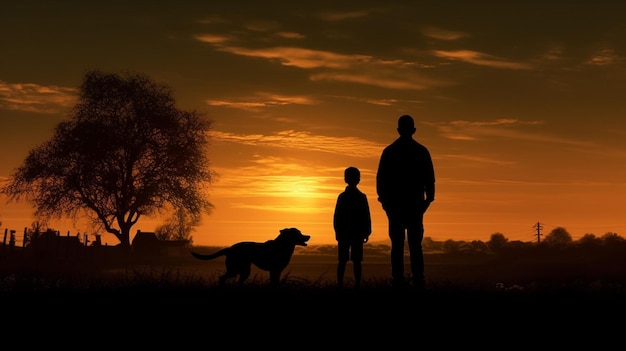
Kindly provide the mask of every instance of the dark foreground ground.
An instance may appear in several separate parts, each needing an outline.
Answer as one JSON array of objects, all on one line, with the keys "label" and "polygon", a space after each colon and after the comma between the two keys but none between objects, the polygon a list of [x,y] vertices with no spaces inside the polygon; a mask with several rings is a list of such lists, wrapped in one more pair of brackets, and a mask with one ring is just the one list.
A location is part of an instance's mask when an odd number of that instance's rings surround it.
[{"label": "dark foreground ground", "polygon": [[388,257],[384,255],[367,258],[363,265],[364,285],[358,290],[352,287],[352,265],[348,265],[346,273],[347,287],[339,291],[335,283],[336,258],[332,255],[302,255],[295,255],[284,273],[280,288],[272,289],[267,286],[267,273],[255,269],[243,288],[234,283],[219,287],[216,279],[223,271],[223,258],[205,262],[183,257],[179,259],[136,262],[94,270],[54,271],[49,270],[13,272],[4,270],[0,282],[2,329],[14,337],[39,333],[57,335],[48,342],[73,344],[87,338],[103,347],[119,347],[121,340],[130,345],[145,347],[164,346],[213,348],[225,341],[231,348],[294,347],[307,349],[333,346],[396,349],[438,345],[442,348],[477,346],[481,348],[518,348],[525,346],[561,347],[592,345],[596,349],[620,340],[626,326],[626,267],[623,257],[575,259],[500,257],[477,255],[426,255],[427,287],[423,290],[393,288],[389,283]]}]

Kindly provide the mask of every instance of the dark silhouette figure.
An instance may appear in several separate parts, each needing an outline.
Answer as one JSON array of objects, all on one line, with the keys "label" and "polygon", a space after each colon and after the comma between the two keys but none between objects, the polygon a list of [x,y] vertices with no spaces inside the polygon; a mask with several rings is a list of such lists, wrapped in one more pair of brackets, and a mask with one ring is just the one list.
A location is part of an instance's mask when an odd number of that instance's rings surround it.
[{"label": "dark silhouette figure", "polygon": [[410,253],[411,279],[414,286],[420,289],[424,287],[424,262],[422,244],[424,233],[423,219],[425,212],[435,197],[435,183],[434,168],[429,150],[412,138],[416,130],[413,118],[407,114],[399,117],[397,131],[400,136],[383,150],[379,163],[376,182],[378,200],[381,204],[388,218],[388,229],[391,242],[391,257],[392,281],[394,286],[406,286],[406,281],[404,275],[404,243],[406,238]]},{"label": "dark silhouette figure", "polygon": [[282,272],[289,264],[296,246],[307,246],[311,236],[304,234],[297,228],[283,228],[275,239],[264,242],[254,242],[246,241],[236,243],[229,247],[220,250],[211,254],[202,254],[192,251],[191,254],[196,258],[202,260],[211,260],[221,256],[225,256],[225,262],[226,272],[219,277],[219,284],[224,285],[228,279],[234,278],[238,276],[238,282],[241,287],[251,274],[251,268],[253,264],[262,270],[269,272],[269,285],[274,288],[279,286]]},{"label": "dark silhouette figure", "polygon": [[360,181],[360,170],[354,167],[347,167],[344,172],[344,179],[347,185],[344,191],[338,195],[334,215],[333,223],[335,232],[335,236],[338,243],[338,255],[337,278],[338,287],[343,287],[343,283],[346,266],[349,259],[353,263],[355,287],[359,288],[361,284],[363,252],[363,245],[367,242],[372,231],[370,211],[367,196],[356,187]]}]

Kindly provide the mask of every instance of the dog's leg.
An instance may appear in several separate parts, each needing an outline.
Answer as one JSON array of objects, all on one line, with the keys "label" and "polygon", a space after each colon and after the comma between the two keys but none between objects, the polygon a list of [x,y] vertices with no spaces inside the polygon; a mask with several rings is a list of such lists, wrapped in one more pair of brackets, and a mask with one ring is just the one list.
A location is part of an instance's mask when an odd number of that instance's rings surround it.
[{"label": "dog's leg", "polygon": [[233,278],[237,276],[237,273],[233,273],[232,271],[227,271],[226,273],[219,277],[219,283],[220,285],[224,285],[228,279]]},{"label": "dog's leg", "polygon": [[280,282],[280,279],[281,271],[277,271],[273,270],[275,271],[270,271],[270,286],[273,287],[278,287]]},{"label": "dog's leg", "polygon": [[225,262],[226,269],[225,273],[219,278],[220,285],[223,285],[227,280],[235,277],[241,273],[242,272],[242,268],[237,266],[233,263],[233,261],[228,255]]},{"label": "dog's leg", "polygon": [[251,273],[251,267],[249,266],[245,267],[241,267],[240,269],[239,276],[239,285],[243,285],[243,283],[247,280]]}]

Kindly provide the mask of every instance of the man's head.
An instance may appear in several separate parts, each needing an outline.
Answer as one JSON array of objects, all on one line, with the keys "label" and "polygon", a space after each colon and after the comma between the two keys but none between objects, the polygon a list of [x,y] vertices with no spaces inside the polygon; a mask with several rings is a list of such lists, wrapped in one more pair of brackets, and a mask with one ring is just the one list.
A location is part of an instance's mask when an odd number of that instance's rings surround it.
[{"label": "man's head", "polygon": [[410,136],[414,134],[416,130],[413,118],[409,115],[402,115],[398,120],[398,125],[397,129],[398,133],[402,136]]}]

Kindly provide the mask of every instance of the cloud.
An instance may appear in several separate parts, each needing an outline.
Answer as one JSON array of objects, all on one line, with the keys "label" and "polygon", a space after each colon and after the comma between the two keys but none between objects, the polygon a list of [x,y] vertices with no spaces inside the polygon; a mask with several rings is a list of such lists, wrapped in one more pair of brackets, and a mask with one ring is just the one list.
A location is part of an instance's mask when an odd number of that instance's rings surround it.
[{"label": "cloud", "polygon": [[211,132],[212,139],[216,142],[228,142],[260,147],[287,148],[293,150],[301,150],[330,153],[344,156],[364,158],[378,157],[381,149],[385,146],[374,142],[356,137],[336,137],[317,135],[304,131],[284,130],[269,135],[259,134],[238,134],[216,131]]},{"label": "cloud", "polygon": [[73,105],[77,99],[77,89],[55,86],[46,86],[29,83],[20,83],[12,84],[0,81],[0,108],[12,110],[51,114],[59,113],[65,111]]},{"label": "cloud", "polygon": [[320,13],[317,17],[325,21],[334,22],[343,21],[349,19],[363,18],[369,16],[369,12],[365,10],[359,10],[361,11],[338,12],[326,12]]},{"label": "cloud", "polygon": [[409,74],[404,76],[393,74],[385,74],[358,72],[343,73],[339,72],[327,72],[325,73],[311,74],[311,81],[334,81],[355,83],[397,90],[420,90],[427,89],[435,85],[442,85],[443,83],[437,82],[423,77],[416,74]]},{"label": "cloud", "polygon": [[430,26],[422,28],[422,34],[430,38],[441,40],[449,41],[453,41],[461,39],[469,36],[469,34],[463,32],[457,31],[453,31],[439,28]]},{"label": "cloud", "polygon": [[564,47],[560,46],[553,46],[555,47],[551,47],[543,56],[543,60],[544,59],[548,61],[560,61],[564,59],[564,54],[565,50]]},{"label": "cloud", "polygon": [[343,95],[333,95],[331,96],[339,99],[356,101],[364,103],[376,105],[381,106],[390,106],[395,105],[400,103],[413,104],[419,104],[423,102],[421,100],[411,99],[396,99],[392,98],[388,99],[380,99],[365,97],[359,97]]},{"label": "cloud", "polygon": [[285,66],[291,66],[305,69],[322,68],[344,69],[349,68],[356,64],[373,60],[371,56],[363,55],[347,55],[334,53],[329,51],[305,49],[306,48],[290,47],[248,48],[233,46],[221,46],[218,50],[242,56],[246,56],[260,58],[264,58],[278,63]]},{"label": "cloud", "polygon": [[280,27],[280,26],[277,22],[271,21],[258,20],[254,20],[246,23],[242,26],[247,29],[251,31],[258,32],[273,32],[277,31]]},{"label": "cloud", "polygon": [[279,37],[289,39],[304,39],[306,36],[300,33],[295,32],[291,32],[281,31],[283,32],[278,32],[275,34]]},{"label": "cloud", "polygon": [[216,45],[219,44],[229,42],[235,39],[234,37],[228,35],[206,34],[201,34],[203,35],[199,35],[195,36],[196,40],[207,43]]},{"label": "cloud", "polygon": [[605,66],[622,62],[623,60],[616,54],[614,50],[610,49],[605,49],[594,53],[587,61],[586,63],[590,65],[599,66]]},{"label": "cloud", "polygon": [[318,50],[289,46],[254,48],[248,48],[240,45],[234,46],[228,45],[235,38],[205,34],[196,36],[196,40],[213,45],[219,51],[230,53],[236,55],[264,59],[285,66],[314,71],[309,77],[313,81],[326,81],[345,82],[394,89],[422,90],[438,86],[449,85],[447,81],[428,78],[424,76],[423,71],[431,66],[412,61],[379,59],[370,55],[356,54],[346,54],[323,50]]},{"label": "cloud", "polygon": [[435,56],[451,60],[460,61],[476,65],[503,69],[526,70],[533,68],[529,64],[512,61],[508,61],[494,56],[479,52],[470,50],[456,50],[452,51],[440,50],[433,50],[432,52]]},{"label": "cloud", "polygon": [[577,139],[573,140],[534,131],[522,131],[519,127],[528,126],[534,126],[543,125],[544,121],[526,121],[515,119],[497,119],[492,121],[466,121],[460,120],[443,123],[427,123],[436,127],[444,137],[449,139],[474,141],[475,140],[482,140],[495,137],[499,138],[551,143],[584,147],[588,147],[594,145],[589,142]]},{"label": "cloud", "polygon": [[222,107],[226,107],[247,110],[257,111],[264,108],[277,106],[294,105],[312,105],[316,103],[315,99],[308,96],[293,96],[277,94],[265,92],[260,92],[250,97],[227,99],[219,99],[221,100],[213,99],[205,100],[206,103],[211,106]]},{"label": "cloud", "polygon": [[459,159],[473,162],[478,163],[491,164],[495,164],[501,166],[508,166],[516,163],[515,162],[509,161],[505,161],[497,159],[482,157],[472,155],[462,154],[448,154],[439,156],[439,158],[454,159]]},{"label": "cloud", "polygon": [[517,125],[529,125],[543,123],[538,121],[529,122],[527,121],[520,121],[516,119],[496,119],[498,120],[486,121],[469,121],[459,120],[443,123],[438,123],[430,124],[437,128],[444,137],[455,140],[477,140],[487,135],[493,136],[499,134],[502,136],[510,132],[503,130],[505,128]]}]

